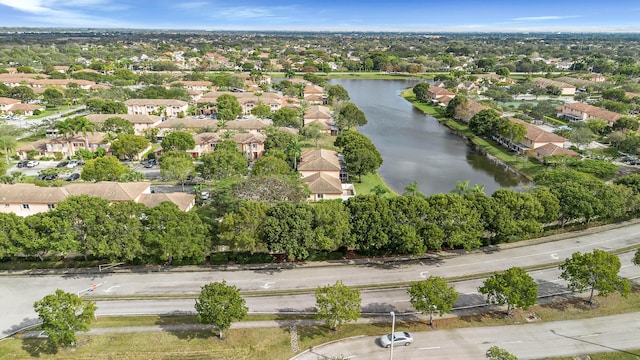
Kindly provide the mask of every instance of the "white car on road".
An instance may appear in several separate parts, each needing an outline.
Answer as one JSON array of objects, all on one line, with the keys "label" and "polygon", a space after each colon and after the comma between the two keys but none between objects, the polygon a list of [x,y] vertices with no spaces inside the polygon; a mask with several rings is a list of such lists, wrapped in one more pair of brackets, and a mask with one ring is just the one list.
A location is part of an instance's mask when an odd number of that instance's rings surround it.
[{"label": "white car on road", "polygon": [[[395,332],[393,337],[394,337],[393,343],[394,347],[403,345],[406,346],[410,345],[413,342],[413,338],[411,334],[407,332]],[[391,345],[391,340],[392,334],[383,335],[380,339],[380,345],[388,349]]]},{"label": "white car on road", "polygon": [[39,163],[38,161],[32,160],[33,161],[29,161],[26,165],[27,168],[32,168],[40,164]]}]

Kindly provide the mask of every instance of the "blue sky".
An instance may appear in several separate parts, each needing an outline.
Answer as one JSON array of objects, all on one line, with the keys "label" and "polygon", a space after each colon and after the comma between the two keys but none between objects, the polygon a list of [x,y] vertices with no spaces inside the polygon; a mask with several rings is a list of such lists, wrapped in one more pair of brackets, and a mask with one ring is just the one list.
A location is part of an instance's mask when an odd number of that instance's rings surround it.
[{"label": "blue sky", "polygon": [[367,0],[356,1],[320,0],[191,0],[187,1],[173,0],[0,0],[0,26],[113,28],[231,30],[382,31],[453,32],[515,31],[592,32],[640,32],[640,0],[595,1],[591,0],[527,0],[483,0],[421,0]]}]

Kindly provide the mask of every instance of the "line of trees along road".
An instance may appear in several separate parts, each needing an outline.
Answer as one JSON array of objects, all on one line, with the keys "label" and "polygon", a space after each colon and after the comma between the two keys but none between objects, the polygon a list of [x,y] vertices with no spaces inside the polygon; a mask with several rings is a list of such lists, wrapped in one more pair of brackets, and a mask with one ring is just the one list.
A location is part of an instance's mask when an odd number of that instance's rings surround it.
[{"label": "line of trees along road", "polygon": [[[48,257],[80,254],[86,257],[136,263],[191,263],[200,264],[221,245],[233,251],[284,255],[291,260],[302,260],[323,252],[354,250],[365,255],[408,254],[423,254],[427,251],[462,248],[470,250],[488,244],[515,241],[540,235],[549,223],[556,227],[575,222],[612,221],[637,214],[639,207],[640,174],[619,178],[612,184],[574,170],[552,170],[540,174],[536,179],[537,186],[520,192],[501,188],[489,197],[478,188],[458,187],[457,192],[427,196],[413,190],[402,196],[386,197],[374,195],[360,195],[343,202],[339,200],[310,203],[300,201],[261,202],[231,198],[227,189],[212,190],[213,203],[197,212],[183,212],[168,202],[154,208],[131,202],[109,204],[106,200],[87,196],[70,197],[51,211],[23,218],[13,214],[0,214],[0,256],[7,261],[23,256],[44,259]],[[218,209],[223,213],[212,213],[211,209]]]}]

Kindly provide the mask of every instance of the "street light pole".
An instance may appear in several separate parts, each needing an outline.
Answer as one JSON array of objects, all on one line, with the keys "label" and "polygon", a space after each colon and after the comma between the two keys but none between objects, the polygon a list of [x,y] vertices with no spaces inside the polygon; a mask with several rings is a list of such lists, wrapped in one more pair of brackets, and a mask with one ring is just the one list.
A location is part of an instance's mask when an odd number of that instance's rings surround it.
[{"label": "street light pole", "polygon": [[392,328],[391,337],[390,356],[390,360],[393,360],[393,352],[395,336],[395,314],[392,310],[390,313],[390,314],[392,317]]}]

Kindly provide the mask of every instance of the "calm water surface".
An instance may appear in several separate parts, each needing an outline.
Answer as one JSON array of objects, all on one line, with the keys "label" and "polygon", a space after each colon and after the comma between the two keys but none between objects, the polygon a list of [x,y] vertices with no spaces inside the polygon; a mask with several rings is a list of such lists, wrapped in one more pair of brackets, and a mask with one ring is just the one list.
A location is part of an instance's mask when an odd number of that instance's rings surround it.
[{"label": "calm water surface", "polygon": [[469,147],[466,142],[432,117],[424,114],[416,109],[399,95],[403,89],[415,85],[416,81],[406,80],[367,80],[333,79],[329,83],[342,85],[349,93],[352,101],[366,114],[368,124],[358,129],[373,141],[384,160],[379,172],[384,179],[396,192],[403,193],[405,187],[414,181],[418,182],[420,191],[427,195],[437,193],[450,192],[456,187],[456,182],[468,180],[470,185],[479,184],[485,185],[485,193],[490,194],[500,188],[518,188],[529,183],[525,179]]}]

